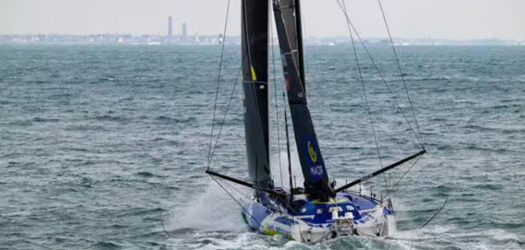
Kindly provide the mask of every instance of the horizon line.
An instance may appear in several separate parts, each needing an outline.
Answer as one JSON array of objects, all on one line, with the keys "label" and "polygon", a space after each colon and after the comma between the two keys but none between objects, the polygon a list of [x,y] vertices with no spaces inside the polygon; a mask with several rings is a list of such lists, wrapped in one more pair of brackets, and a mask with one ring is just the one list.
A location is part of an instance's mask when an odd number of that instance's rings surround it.
[{"label": "horizon line", "polygon": [[[0,36],[74,36],[78,37],[111,35],[116,36],[130,36],[135,37],[148,36],[165,37],[171,37],[164,34],[143,34],[121,33],[97,33],[83,34],[61,33],[0,33]],[[480,38],[454,38],[426,37],[406,37],[401,36],[397,37],[393,37],[393,39],[406,39],[429,40],[435,40],[458,41],[477,41],[481,40],[496,41],[506,41],[521,42],[525,42],[525,39],[521,40],[505,38],[496,38],[492,37]],[[184,36],[183,34],[175,34],[171,36],[172,37],[193,37],[197,36],[204,37],[219,37],[223,34],[201,34],[196,33]],[[347,38],[347,35],[322,35],[314,36],[310,35],[303,38],[305,39],[312,38]],[[385,39],[390,39],[386,37],[364,37],[363,40],[372,39],[376,40]],[[239,35],[228,35],[225,37],[232,37],[236,38],[241,36]]]}]

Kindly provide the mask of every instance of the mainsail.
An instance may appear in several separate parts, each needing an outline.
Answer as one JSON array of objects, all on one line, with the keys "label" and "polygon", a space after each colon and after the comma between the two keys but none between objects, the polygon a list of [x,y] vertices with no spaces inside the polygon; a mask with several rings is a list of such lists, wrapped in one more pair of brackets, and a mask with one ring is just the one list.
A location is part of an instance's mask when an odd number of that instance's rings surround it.
[{"label": "mainsail", "polygon": [[277,31],[278,35],[281,53],[283,69],[289,105],[300,162],[305,181],[304,185],[307,193],[324,200],[336,195],[328,182],[328,177],[316,136],[310,114],[307,104],[303,81],[290,44],[290,40],[303,40],[296,33],[294,38],[290,38],[291,32],[288,30],[284,20],[290,20],[295,13],[288,11],[285,14],[289,17],[284,17],[285,12],[281,11],[281,6],[278,0],[274,0],[273,4]]},{"label": "mainsail", "polygon": [[269,139],[268,116],[268,20],[268,2],[259,0],[242,0],[242,7],[241,31],[242,41],[242,63],[244,99],[244,103],[245,111],[244,116],[246,141],[248,165],[250,178],[257,187],[264,188],[270,188],[273,186],[271,176],[269,162]]}]

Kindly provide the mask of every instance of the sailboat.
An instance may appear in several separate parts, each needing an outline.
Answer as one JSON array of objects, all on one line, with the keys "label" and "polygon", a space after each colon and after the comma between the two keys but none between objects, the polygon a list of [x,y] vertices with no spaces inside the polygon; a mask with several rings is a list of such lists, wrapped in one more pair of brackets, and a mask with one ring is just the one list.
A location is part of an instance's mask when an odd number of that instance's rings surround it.
[{"label": "sailboat", "polygon": [[[287,142],[289,181],[289,188],[276,186],[272,177],[270,165],[269,114],[269,72],[268,62],[269,40],[269,2],[262,0],[242,0],[241,35],[242,73],[244,97],[244,121],[248,172],[251,181],[246,181],[207,169],[206,173],[213,177],[232,182],[253,189],[253,198],[249,201],[241,203],[242,215],[247,224],[252,230],[268,235],[279,234],[296,241],[311,244],[338,237],[351,236],[385,237],[392,234],[396,229],[395,217],[396,213],[390,198],[379,199],[372,195],[366,195],[361,192],[350,191],[351,188],[420,156],[426,153],[425,149],[337,188],[335,181],[330,181],[307,102],[300,4],[300,0],[273,0],[272,4],[282,63],[289,111],[302,174],[304,178],[304,187],[293,185],[292,180],[289,138]],[[287,139],[288,133],[287,114],[285,113]]]}]

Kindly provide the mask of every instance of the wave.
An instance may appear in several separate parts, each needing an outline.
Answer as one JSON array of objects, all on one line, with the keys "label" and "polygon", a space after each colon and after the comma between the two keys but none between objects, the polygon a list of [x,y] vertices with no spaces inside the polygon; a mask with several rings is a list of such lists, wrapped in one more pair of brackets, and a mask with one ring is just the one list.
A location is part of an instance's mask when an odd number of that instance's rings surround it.
[{"label": "wave", "polygon": [[65,128],[66,131],[108,131],[105,126],[95,125],[81,124],[83,125],[72,125]]},{"label": "wave", "polygon": [[180,117],[178,118],[174,117],[170,117],[161,115],[156,117],[155,120],[163,122],[172,123],[186,123],[195,121],[197,119],[194,117]]},{"label": "wave", "polygon": [[136,175],[147,178],[154,177],[155,175],[153,173],[144,171],[142,172],[140,172],[136,173]]},{"label": "wave", "polygon": [[127,118],[119,116],[104,115],[102,116],[96,116],[95,119],[99,121],[104,121],[119,122],[128,120]]},{"label": "wave", "polygon": [[32,120],[18,120],[16,121],[10,122],[9,125],[20,126],[29,126],[33,125]]},{"label": "wave", "polygon": [[50,122],[59,122],[60,120],[61,119],[51,118],[45,118],[39,117],[35,117],[31,120],[34,122],[43,122],[41,123]]},{"label": "wave", "polygon": [[91,247],[97,249],[119,249],[123,248],[123,246],[116,243],[111,242],[107,241],[98,241],[98,242],[92,245]]},{"label": "wave", "polygon": [[152,215],[150,214],[156,215],[160,215],[166,212],[168,210],[161,208],[134,208],[126,211],[115,216],[118,217],[124,217],[135,216]]},{"label": "wave", "polygon": [[84,148],[70,147],[64,147],[62,148],[61,149],[61,150],[68,151],[86,152],[88,152],[88,149]]},{"label": "wave", "polygon": [[499,184],[478,184],[474,186],[473,187],[473,188],[480,189],[490,190],[493,191],[498,190],[502,190],[503,188],[503,186]]},{"label": "wave", "polygon": [[475,230],[466,232],[462,231],[457,231],[460,229],[455,225],[451,224],[449,225],[439,225],[429,226],[422,229],[407,230],[403,231],[398,231],[393,235],[393,239],[396,240],[406,241],[413,248],[418,249],[437,248],[466,249],[522,249],[524,242],[518,235],[503,229]]}]

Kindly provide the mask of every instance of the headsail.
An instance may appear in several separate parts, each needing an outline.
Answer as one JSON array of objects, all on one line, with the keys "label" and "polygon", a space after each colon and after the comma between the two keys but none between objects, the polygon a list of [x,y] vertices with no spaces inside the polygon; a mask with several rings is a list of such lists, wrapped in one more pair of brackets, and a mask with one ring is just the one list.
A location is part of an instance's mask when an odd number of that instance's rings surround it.
[{"label": "headsail", "polygon": [[261,188],[269,188],[273,186],[272,183],[269,162],[269,140],[268,117],[268,22],[268,2],[259,0],[242,0],[242,8],[241,31],[242,41],[242,64],[245,114],[244,115],[247,154],[249,173],[251,179],[255,185]]},{"label": "headsail", "polygon": [[[282,17],[285,13],[281,11],[279,1],[274,0],[273,4],[277,31],[278,35],[281,53],[284,76],[286,83],[287,94],[290,108],[296,142],[303,174],[304,175],[306,192],[324,200],[334,196],[335,194],[329,184],[328,177],[316,136],[308,107],[299,69],[293,55],[290,44],[290,33],[285,25],[284,20],[289,18]],[[293,15],[294,13],[288,12],[287,15]],[[296,37],[297,41],[303,37]]]},{"label": "headsail", "polygon": [[306,90],[305,82],[304,59],[303,45],[302,34],[302,26],[301,15],[300,0],[281,0],[280,3],[281,15],[287,32],[290,48],[291,51],[299,72],[303,88],[303,90]]}]

